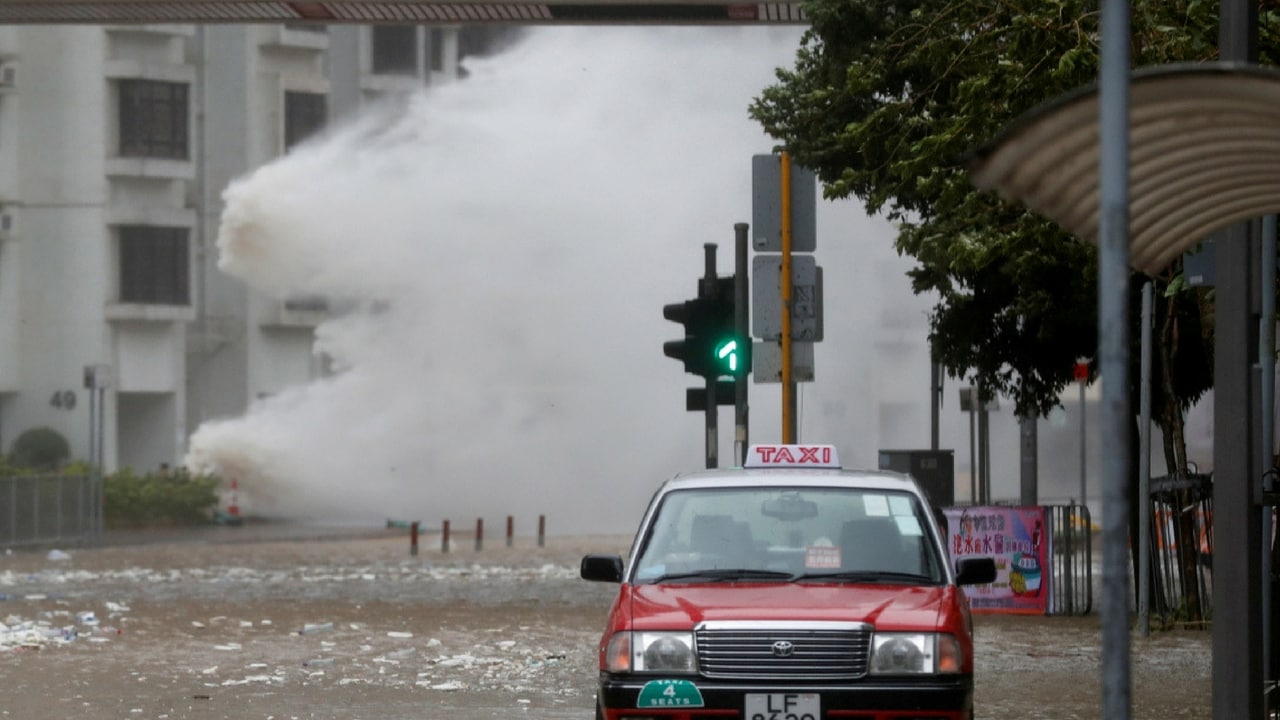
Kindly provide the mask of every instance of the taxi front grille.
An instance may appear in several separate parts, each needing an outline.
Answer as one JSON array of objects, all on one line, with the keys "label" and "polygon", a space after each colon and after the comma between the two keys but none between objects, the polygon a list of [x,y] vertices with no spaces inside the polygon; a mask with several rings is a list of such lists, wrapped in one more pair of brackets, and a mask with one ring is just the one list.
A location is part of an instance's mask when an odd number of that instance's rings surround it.
[{"label": "taxi front grille", "polygon": [[804,623],[706,622],[694,629],[700,674],[715,679],[791,679],[834,680],[858,678],[866,674],[869,658],[872,627],[861,623]]}]

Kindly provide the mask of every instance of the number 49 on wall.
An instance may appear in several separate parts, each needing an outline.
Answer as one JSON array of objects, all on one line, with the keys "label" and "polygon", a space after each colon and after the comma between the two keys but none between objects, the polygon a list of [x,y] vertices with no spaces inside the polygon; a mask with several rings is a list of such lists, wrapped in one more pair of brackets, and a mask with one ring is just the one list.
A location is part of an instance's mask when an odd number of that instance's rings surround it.
[{"label": "number 49 on wall", "polygon": [[55,391],[50,400],[50,405],[56,408],[67,410],[71,410],[75,408],[77,400],[76,393],[70,389],[63,391]]}]

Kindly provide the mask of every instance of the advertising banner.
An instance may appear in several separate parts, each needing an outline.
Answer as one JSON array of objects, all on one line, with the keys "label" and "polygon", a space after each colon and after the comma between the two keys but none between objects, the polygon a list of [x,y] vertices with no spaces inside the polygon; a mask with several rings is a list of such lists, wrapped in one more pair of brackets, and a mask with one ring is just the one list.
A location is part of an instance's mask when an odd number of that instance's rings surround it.
[{"label": "advertising banner", "polygon": [[949,552],[953,562],[970,557],[993,557],[998,573],[994,583],[966,586],[964,590],[974,613],[1046,614],[1049,608],[1050,587],[1049,543],[1046,531],[1046,515],[1044,507],[946,507]]}]

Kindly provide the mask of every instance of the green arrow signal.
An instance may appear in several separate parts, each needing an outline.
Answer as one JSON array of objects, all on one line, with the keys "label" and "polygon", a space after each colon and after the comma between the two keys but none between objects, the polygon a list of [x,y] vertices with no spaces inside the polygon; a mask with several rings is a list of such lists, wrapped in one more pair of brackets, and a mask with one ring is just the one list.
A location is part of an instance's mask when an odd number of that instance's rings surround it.
[{"label": "green arrow signal", "polygon": [[717,357],[721,362],[726,362],[728,372],[733,373],[737,373],[739,360],[738,349],[738,343],[736,339],[732,339],[720,345],[717,349]]}]

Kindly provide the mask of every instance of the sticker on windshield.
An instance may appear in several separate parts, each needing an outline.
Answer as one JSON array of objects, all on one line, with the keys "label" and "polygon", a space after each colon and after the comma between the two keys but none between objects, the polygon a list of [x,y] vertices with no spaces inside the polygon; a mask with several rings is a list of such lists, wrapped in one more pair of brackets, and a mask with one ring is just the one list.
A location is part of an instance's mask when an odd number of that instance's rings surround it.
[{"label": "sticker on windshield", "polygon": [[649,680],[642,688],[637,699],[637,708],[704,707],[704,701],[700,691],[694,683],[688,680],[676,679]]},{"label": "sticker on windshield", "polygon": [[806,547],[805,564],[806,569],[839,569],[841,565],[841,547],[816,545]]},{"label": "sticker on windshield", "polygon": [[864,496],[864,504],[865,512],[866,516],[882,517],[890,515],[888,500],[885,496],[868,494]]}]

